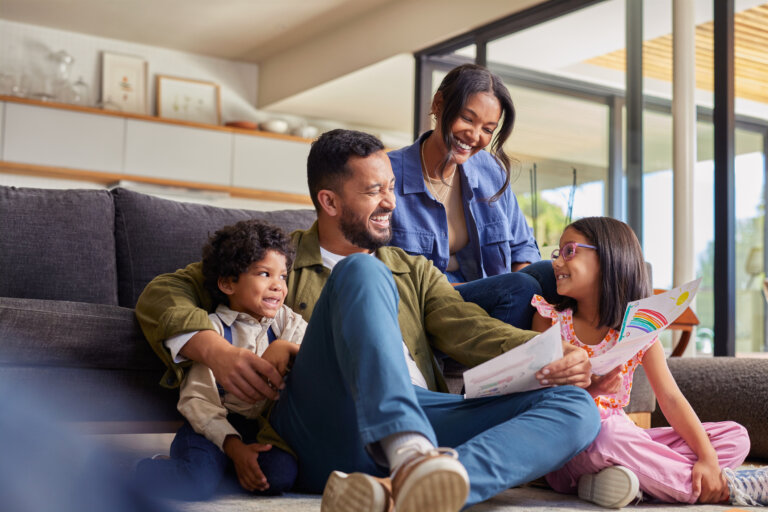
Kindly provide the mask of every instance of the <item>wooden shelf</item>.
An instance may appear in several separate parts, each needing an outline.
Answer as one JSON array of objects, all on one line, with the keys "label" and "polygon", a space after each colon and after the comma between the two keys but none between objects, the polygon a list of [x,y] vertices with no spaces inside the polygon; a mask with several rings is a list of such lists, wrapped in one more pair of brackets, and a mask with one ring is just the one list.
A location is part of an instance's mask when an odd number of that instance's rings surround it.
[{"label": "wooden shelf", "polygon": [[153,185],[227,193],[233,197],[298,204],[299,205],[313,205],[309,195],[219,185],[149,177],[118,173],[95,171],[0,161],[0,172],[12,174],[93,182],[107,186],[122,180],[144,183]]},{"label": "wooden shelf", "polygon": [[[266,190],[222,183],[216,184],[188,180],[171,176],[162,177],[135,174],[135,169],[128,173],[119,172],[120,166],[98,166],[83,168],[76,162],[54,162],[46,161],[38,162],[14,158],[14,161],[0,159],[0,172],[10,174],[93,182],[108,186],[120,181],[129,181],[159,186],[226,193],[233,197],[305,205],[312,205],[310,197],[306,194]],[[311,140],[295,136],[245,129],[188,122],[81,106],[0,95],[0,102],[74,112],[100,116],[145,121],[152,123],[220,132],[226,136],[243,135],[259,138],[299,143],[299,147],[308,147]]]},{"label": "wooden shelf", "polygon": [[83,106],[75,105],[10,96],[0,95],[0,102],[16,103],[34,106],[109,116],[182,126],[240,134],[300,142],[312,143],[312,139],[308,139],[292,135],[275,133],[259,130],[253,130],[185,121],[163,118],[155,116],[143,115]]}]

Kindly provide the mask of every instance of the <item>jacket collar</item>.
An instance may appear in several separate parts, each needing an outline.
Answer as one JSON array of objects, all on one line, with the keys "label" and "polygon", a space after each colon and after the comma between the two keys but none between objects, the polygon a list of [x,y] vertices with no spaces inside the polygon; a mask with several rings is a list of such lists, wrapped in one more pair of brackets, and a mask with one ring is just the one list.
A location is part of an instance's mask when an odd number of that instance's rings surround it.
[{"label": "jacket collar", "polygon": [[[306,267],[311,267],[323,264],[320,250],[318,230],[318,224],[316,220],[311,227],[305,231],[295,231],[293,234],[293,239],[297,252],[293,267],[296,270]],[[380,248],[375,252],[375,256],[381,261],[394,273],[401,274],[410,272],[410,268],[406,262],[397,255],[397,249],[386,246]]]}]

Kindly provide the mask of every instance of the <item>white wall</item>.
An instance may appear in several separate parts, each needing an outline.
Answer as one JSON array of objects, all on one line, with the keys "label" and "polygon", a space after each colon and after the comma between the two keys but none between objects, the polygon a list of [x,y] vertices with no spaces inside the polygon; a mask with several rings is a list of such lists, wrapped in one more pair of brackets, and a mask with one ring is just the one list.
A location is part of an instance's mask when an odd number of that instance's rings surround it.
[{"label": "white wall", "polygon": [[64,50],[75,58],[71,78],[74,83],[80,75],[90,87],[92,96],[95,101],[100,99],[101,52],[105,51],[113,53],[140,56],[148,62],[148,94],[151,107],[150,114],[155,115],[155,74],[161,74],[214,82],[221,86],[222,122],[234,120],[261,120],[266,117],[255,109],[258,83],[258,65],[208,57],[140,44],[0,20],[0,72],[27,73],[30,77],[39,76],[46,66],[49,54]]}]

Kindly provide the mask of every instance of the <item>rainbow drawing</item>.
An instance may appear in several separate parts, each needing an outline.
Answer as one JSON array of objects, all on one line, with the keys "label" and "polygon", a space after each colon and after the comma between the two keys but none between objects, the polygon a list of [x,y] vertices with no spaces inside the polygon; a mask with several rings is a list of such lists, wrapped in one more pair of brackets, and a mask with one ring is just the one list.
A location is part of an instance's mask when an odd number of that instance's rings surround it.
[{"label": "rainbow drawing", "polygon": [[636,311],[628,325],[629,328],[637,329],[645,333],[648,333],[660,329],[668,324],[668,322],[664,315],[655,310],[649,309],[640,309]]}]

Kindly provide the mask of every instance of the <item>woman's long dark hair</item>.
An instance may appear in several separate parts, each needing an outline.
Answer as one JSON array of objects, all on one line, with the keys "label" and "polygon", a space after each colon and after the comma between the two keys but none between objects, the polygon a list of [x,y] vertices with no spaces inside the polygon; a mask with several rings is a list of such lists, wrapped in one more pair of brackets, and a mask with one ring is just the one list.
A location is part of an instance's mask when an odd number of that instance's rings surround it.
[{"label": "woman's long dark hair", "polygon": [[[452,148],[455,142],[455,138],[451,131],[451,127],[464,108],[470,96],[476,93],[488,92],[493,94],[499,102],[502,110],[502,123],[495,135],[491,144],[491,152],[501,164],[500,170],[504,173],[505,181],[501,188],[489,200],[496,201],[510,184],[511,178],[511,160],[502,147],[513,130],[515,118],[515,109],[508,90],[500,78],[484,67],[474,64],[464,64],[453,69],[446,75],[437,90],[442,99],[442,110],[438,122],[441,129],[444,144],[446,148]],[[442,161],[441,170],[451,161],[449,152]]]},{"label": "woman's long dark hair", "polygon": [[[620,327],[628,303],[651,295],[651,286],[640,244],[633,230],[625,223],[609,217],[586,217],[573,222],[567,227],[579,232],[593,245],[597,247],[600,269],[601,293],[598,312],[600,325],[616,329]],[[568,296],[554,307],[559,311],[570,308],[575,313],[577,309],[577,302]]]}]

